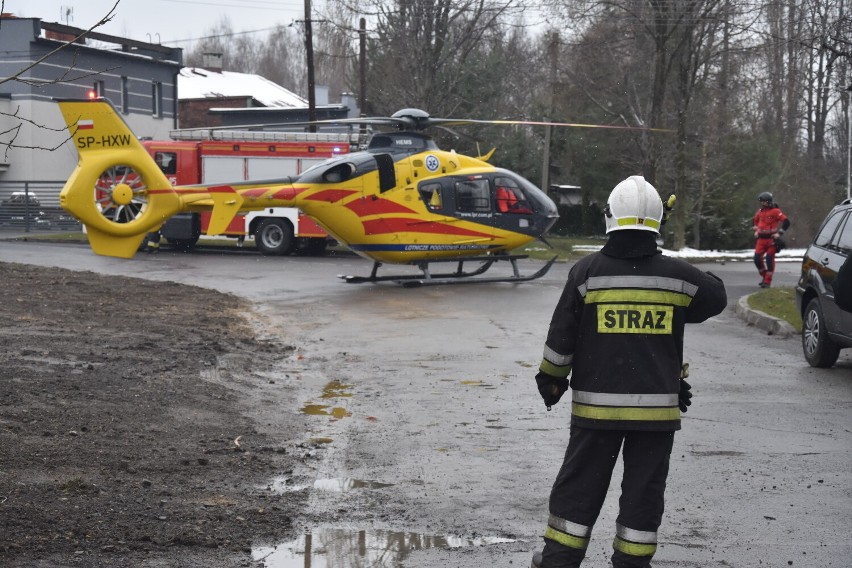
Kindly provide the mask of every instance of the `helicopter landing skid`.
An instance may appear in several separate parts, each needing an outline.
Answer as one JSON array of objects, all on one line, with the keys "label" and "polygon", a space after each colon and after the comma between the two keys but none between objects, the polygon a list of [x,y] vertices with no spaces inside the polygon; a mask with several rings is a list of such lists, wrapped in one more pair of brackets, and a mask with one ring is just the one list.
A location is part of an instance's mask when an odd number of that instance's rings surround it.
[{"label": "helicopter landing skid", "polygon": [[[525,276],[520,274],[517,264],[518,260],[528,258],[528,255],[495,255],[493,256],[479,256],[426,260],[410,263],[421,269],[422,274],[406,275],[394,275],[378,276],[377,272],[382,263],[375,262],[370,276],[357,276],[339,275],[346,283],[366,283],[390,281],[400,284],[404,287],[413,287],[452,284],[457,284],[499,282],[523,282],[533,280],[541,277],[547,273],[558,257],[556,256],[549,260],[543,267],[533,274]],[[476,278],[488,270],[497,261],[510,261],[513,268],[513,276],[507,276]],[[455,272],[432,274],[429,269],[429,264],[438,262],[458,262]],[[473,270],[464,271],[464,262],[481,262],[480,266]]]}]

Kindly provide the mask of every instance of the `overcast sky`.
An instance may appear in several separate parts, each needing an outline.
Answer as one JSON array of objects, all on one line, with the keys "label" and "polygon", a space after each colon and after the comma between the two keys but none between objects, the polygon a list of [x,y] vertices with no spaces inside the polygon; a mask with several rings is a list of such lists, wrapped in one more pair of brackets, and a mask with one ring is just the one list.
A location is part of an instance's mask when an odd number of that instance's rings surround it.
[{"label": "overcast sky", "polygon": [[[277,24],[289,24],[295,20],[304,20],[304,0],[120,0],[112,21],[96,30],[102,33],[189,49],[192,44],[191,40],[207,35],[224,17],[230,21],[233,32],[244,32],[261,30],[264,35]],[[66,23],[75,27],[87,29],[108,13],[117,0],[3,0],[3,11],[22,17],[37,17],[48,22]],[[312,7],[321,6],[321,0],[311,0]]]}]

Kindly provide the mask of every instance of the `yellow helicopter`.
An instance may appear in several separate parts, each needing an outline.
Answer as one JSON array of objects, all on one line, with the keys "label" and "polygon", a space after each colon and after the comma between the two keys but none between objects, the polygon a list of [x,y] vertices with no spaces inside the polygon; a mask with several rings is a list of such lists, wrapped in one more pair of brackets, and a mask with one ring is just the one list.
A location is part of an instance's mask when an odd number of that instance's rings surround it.
[{"label": "yellow helicopter", "polygon": [[[520,275],[516,261],[525,257],[510,252],[544,235],[558,218],[557,207],[545,193],[518,174],[488,164],[489,156],[473,157],[439,149],[433,139],[419,131],[431,126],[471,123],[515,123],[508,121],[482,121],[433,118],[419,109],[404,109],[391,117],[350,119],[353,124],[393,125],[399,130],[374,134],[366,150],[338,156],[317,164],[296,177],[271,180],[179,186],[173,186],[110,103],[103,99],[57,101],[79,155],[78,165],[60,192],[60,205],[84,224],[91,248],[97,254],[131,259],[148,233],[155,230],[176,213],[212,211],[207,234],[222,234],[237,213],[271,207],[296,207],[313,219],[341,244],[375,263],[369,276],[341,276],[348,282],[396,281],[408,286],[476,282],[521,282],[541,277],[551,268],[556,256],[532,275]],[[378,268],[386,263],[416,265],[422,274],[377,275]],[[496,262],[506,260],[512,263],[513,275],[505,277],[479,277]],[[432,275],[429,265],[436,262],[457,262],[455,271]],[[132,218],[118,219],[106,213],[121,208],[134,210]],[[104,173],[110,171],[115,180],[105,188],[103,183]],[[465,271],[465,262],[479,262],[478,268]]]}]

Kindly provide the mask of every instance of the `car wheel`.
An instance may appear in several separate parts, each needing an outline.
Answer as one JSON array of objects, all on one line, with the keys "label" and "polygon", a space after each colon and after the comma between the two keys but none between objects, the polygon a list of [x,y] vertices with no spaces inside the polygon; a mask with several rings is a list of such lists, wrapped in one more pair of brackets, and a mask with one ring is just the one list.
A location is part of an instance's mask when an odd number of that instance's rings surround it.
[{"label": "car wheel", "polygon": [[295,242],[293,229],[291,225],[287,220],[274,218],[266,218],[259,225],[255,237],[256,245],[262,254],[277,256],[289,254],[293,249]]},{"label": "car wheel", "polygon": [[840,349],[829,337],[825,325],[825,321],[818,297],[808,303],[803,316],[802,345],[805,358],[811,366],[827,368],[833,366],[838,358]]}]

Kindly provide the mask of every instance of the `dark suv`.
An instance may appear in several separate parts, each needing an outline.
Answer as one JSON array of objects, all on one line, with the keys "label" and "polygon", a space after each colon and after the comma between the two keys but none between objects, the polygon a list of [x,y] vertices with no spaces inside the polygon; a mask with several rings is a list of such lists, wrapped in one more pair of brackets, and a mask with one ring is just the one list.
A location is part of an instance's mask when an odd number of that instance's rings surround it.
[{"label": "dark suv", "polygon": [[816,367],[830,367],[834,365],[841,349],[852,347],[852,313],[840,309],[834,299],[834,281],[838,271],[852,251],[852,200],[848,199],[830,211],[808,249],[803,259],[800,278],[796,288],[797,304],[803,320],[802,344],[805,357],[810,365]]}]

